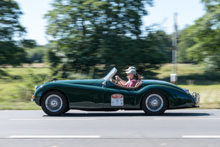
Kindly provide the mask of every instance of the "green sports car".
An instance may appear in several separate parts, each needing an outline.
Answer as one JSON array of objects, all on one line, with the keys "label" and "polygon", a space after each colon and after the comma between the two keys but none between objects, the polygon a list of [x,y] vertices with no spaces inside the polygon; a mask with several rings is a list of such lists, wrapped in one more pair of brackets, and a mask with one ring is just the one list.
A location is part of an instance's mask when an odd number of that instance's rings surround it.
[{"label": "green sports car", "polygon": [[102,79],[74,80],[64,80],[47,82],[41,85],[37,85],[35,88],[35,92],[32,99],[37,105],[41,106],[44,112],[49,115],[60,115],[72,109],[87,110],[87,111],[91,110],[96,111],[100,110],[103,111],[116,111],[120,109],[127,110],[144,110],[145,113],[151,115],[159,115],[164,113],[168,109],[187,108],[194,107],[198,107],[200,96],[199,94],[195,92],[189,93],[189,89],[184,89],[173,84],[168,82],[156,80],[144,80],[138,81],[135,87],[131,87],[131,88],[120,85],[118,81],[111,78],[116,74],[117,70],[118,69],[114,68]]}]

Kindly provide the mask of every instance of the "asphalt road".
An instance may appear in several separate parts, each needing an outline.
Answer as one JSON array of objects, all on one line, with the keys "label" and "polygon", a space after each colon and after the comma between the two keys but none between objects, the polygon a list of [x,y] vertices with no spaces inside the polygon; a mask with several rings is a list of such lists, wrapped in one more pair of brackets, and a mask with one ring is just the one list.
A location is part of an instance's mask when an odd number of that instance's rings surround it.
[{"label": "asphalt road", "polygon": [[148,116],[143,113],[143,111],[124,111],[110,112],[86,111],[72,110],[62,116],[48,116],[42,111],[35,110],[31,111],[21,110],[4,110],[0,111],[0,147],[78,147],[83,146],[90,147],[88,146],[101,147],[115,147],[119,146],[130,147],[137,147],[141,146],[154,147],[159,147],[163,146],[172,147],[207,147],[211,146],[218,147],[220,146],[220,110],[216,109],[210,110],[205,110],[192,109],[188,110],[167,110],[164,115],[158,116]]}]

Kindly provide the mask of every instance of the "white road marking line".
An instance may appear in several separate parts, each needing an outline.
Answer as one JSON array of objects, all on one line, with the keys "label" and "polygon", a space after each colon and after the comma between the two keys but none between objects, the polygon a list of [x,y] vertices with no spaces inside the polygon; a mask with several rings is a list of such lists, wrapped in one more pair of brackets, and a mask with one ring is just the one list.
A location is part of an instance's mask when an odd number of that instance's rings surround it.
[{"label": "white road marking line", "polygon": [[57,121],[68,120],[77,120],[75,121],[80,120],[95,120],[97,119],[8,119],[13,121],[17,120],[21,120],[22,122],[22,120],[27,121],[38,121],[39,120],[39,121],[43,120],[47,121],[50,120],[54,121],[59,120]]},{"label": "white road marking line", "polygon": [[202,119],[207,120],[211,119],[209,120],[217,119],[215,120],[220,120],[220,118],[154,118],[154,120],[179,120],[177,119],[181,120],[185,120],[188,119],[193,120]]},{"label": "white road marking line", "polygon": [[8,136],[8,138],[99,138],[102,136]]},{"label": "white road marking line", "polygon": [[220,136],[215,135],[205,136],[200,135],[197,135],[193,136],[181,136],[184,138],[220,138]]}]

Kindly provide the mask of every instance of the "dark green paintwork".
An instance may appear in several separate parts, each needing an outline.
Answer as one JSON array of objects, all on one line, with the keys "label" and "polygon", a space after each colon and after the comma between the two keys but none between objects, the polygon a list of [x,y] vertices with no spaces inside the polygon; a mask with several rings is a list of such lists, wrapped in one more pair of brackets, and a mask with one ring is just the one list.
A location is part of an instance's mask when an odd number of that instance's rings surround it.
[{"label": "dark green paintwork", "polygon": [[[153,90],[161,91],[167,98],[169,103],[169,108],[177,108],[190,107],[194,107],[195,101],[191,95],[186,93],[183,89],[171,83],[157,80],[143,80],[142,85],[136,89],[127,89],[121,88],[116,86],[108,80],[105,86],[102,85],[103,79],[93,79],[91,80],[69,80],[55,81],[44,83],[46,84],[39,85],[35,92],[34,97],[36,104],[40,105],[40,100],[43,94],[51,90],[58,90],[64,93],[68,100],[70,108],[75,109],[91,110],[98,109],[141,109],[141,101],[145,94]],[[124,106],[111,106],[111,94],[122,94],[124,97]]]}]

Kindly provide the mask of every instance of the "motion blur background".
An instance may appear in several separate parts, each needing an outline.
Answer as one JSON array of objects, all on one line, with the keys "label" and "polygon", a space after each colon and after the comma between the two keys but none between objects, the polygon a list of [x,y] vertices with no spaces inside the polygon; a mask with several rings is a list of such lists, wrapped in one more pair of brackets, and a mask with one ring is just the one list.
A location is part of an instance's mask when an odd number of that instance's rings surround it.
[{"label": "motion blur background", "polygon": [[40,0],[36,1],[24,0],[0,0],[0,105],[0,109],[41,109],[33,102],[29,102],[33,94],[35,85],[54,80],[79,79],[102,78],[112,67],[116,67],[120,76],[125,78],[124,70],[130,66],[135,66],[140,74],[144,76],[144,79],[157,79],[169,82],[172,71],[172,34],[174,30],[174,24],[173,13],[177,12],[179,16],[179,30],[177,58],[178,66],[178,86],[200,93],[201,97],[201,108],[220,108],[220,0],[113,0]]}]

